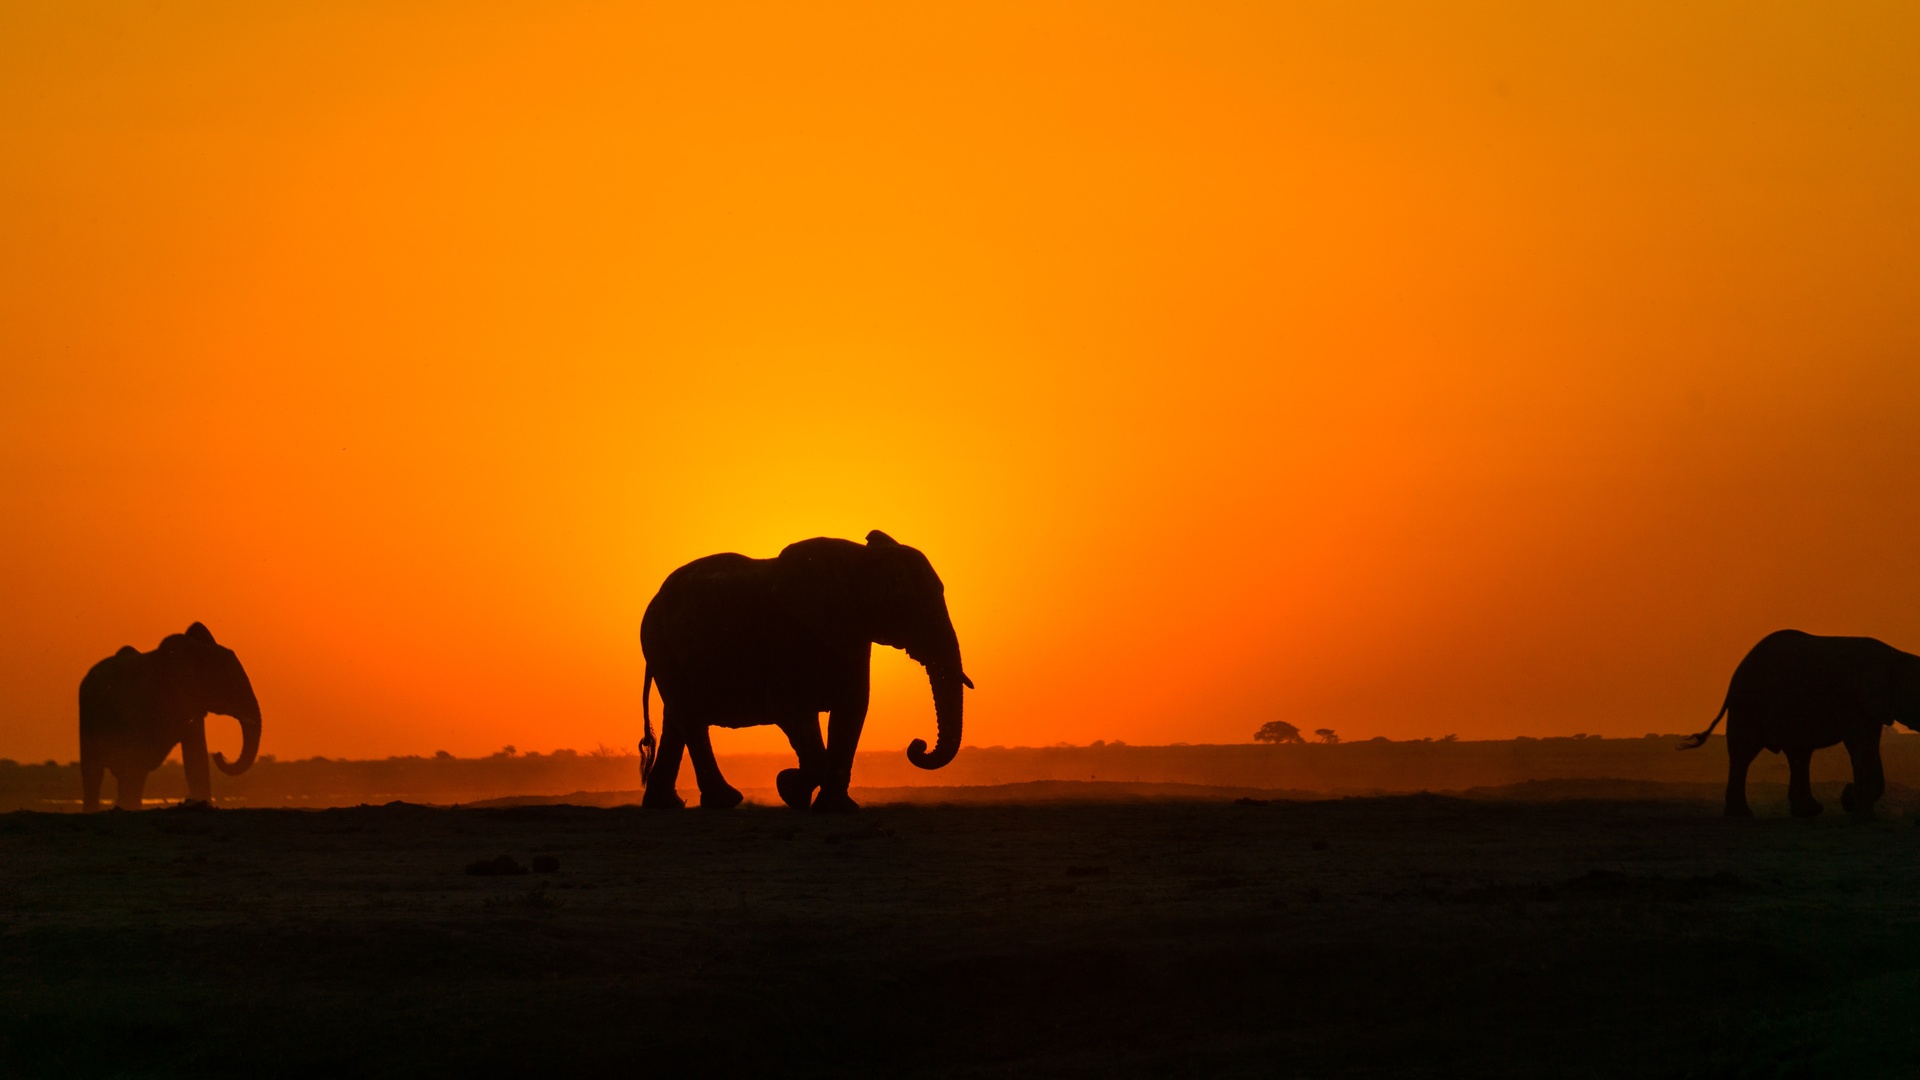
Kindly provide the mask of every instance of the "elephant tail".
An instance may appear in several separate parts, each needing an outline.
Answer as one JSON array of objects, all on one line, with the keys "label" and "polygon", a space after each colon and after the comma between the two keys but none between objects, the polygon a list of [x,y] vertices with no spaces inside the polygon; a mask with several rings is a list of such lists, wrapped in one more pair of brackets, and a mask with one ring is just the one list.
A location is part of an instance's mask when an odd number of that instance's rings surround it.
[{"label": "elephant tail", "polygon": [[1676,749],[1683,750],[1688,750],[1697,748],[1703,745],[1714,729],[1726,715],[1728,711],[1728,702],[1724,700],[1721,709],[1707,729],[1690,737]]},{"label": "elephant tail", "polygon": [[651,724],[649,701],[653,680],[649,668],[643,677],[643,737],[639,743],[640,763],[640,770],[643,786],[647,783],[653,767],[657,745]]}]

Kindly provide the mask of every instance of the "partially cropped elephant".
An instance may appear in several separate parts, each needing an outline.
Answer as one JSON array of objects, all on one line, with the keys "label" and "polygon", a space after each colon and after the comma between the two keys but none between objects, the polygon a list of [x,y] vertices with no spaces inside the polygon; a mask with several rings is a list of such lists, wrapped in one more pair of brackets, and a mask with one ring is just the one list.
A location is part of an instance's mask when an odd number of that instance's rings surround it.
[{"label": "partially cropped elephant", "polygon": [[116,781],[116,804],[120,809],[139,810],[146,776],[162,764],[176,745],[181,747],[190,800],[212,802],[204,718],[210,713],[233,717],[241,723],[243,744],[239,760],[231,765],[217,752],[211,758],[228,776],[243,773],[255,762],[260,742],[261,714],[250,680],[234,652],[218,644],[205,626],[195,621],[184,633],[166,636],[155,651],[143,653],[128,645],[93,667],[81,681],[79,693],[80,760],[84,811],[97,810],[104,770],[112,770]]},{"label": "partially cropped elephant", "polygon": [[1871,638],[1818,636],[1784,629],[1762,639],[1737,666],[1721,710],[1706,730],[1692,737],[1680,749],[1700,747],[1725,716],[1730,765],[1724,807],[1727,816],[1752,816],[1745,798],[1745,780],[1750,763],[1762,749],[1786,754],[1790,769],[1789,798],[1793,815],[1809,818],[1823,811],[1810,789],[1810,758],[1817,749],[1844,743],[1851,757],[1854,779],[1841,793],[1843,808],[1868,818],[1885,787],[1880,751],[1882,728],[1896,722],[1920,731],[1920,658]]},{"label": "partially cropped elephant", "polygon": [[[644,738],[641,744],[645,807],[683,807],[675,786],[683,751],[691,753],[703,807],[729,808],[743,798],[720,774],[711,747],[709,727],[780,726],[797,754],[799,767],[780,772],[776,783],[783,800],[794,809],[847,812],[858,808],[848,794],[851,769],[869,704],[871,645],[900,647],[927,668],[936,709],[937,742],[930,754],[923,740],[914,739],[906,754],[918,768],[939,769],[955,757],[962,737],[963,686],[970,688],[940,581],[924,554],[875,530],[865,543],[818,537],[789,545],[774,559],[754,559],[731,553],[700,558],[671,573],[647,608],[640,632],[647,667],[644,688],[658,682],[664,714],[657,754],[643,687]],[[818,723],[821,711],[830,715],[824,744]]]}]

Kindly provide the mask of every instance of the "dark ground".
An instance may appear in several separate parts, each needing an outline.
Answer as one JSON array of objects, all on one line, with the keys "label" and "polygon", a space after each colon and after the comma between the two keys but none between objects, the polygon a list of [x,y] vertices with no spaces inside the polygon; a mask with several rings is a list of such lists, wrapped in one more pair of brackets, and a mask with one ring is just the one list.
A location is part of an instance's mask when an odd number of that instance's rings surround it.
[{"label": "dark ground", "polygon": [[[1910,814],[1868,825],[1846,820],[1829,790],[1827,817],[1725,821],[1710,802],[1482,801],[1416,796],[1241,804],[1214,802],[874,807],[846,819],[751,808],[721,814],[578,808],[150,811],[138,814],[0,816],[0,1073],[9,1076],[345,1076],[926,1074],[1382,1076],[1908,1076],[1920,1045],[1920,834]],[[500,855],[558,857],[558,873],[470,877],[466,864]]]}]

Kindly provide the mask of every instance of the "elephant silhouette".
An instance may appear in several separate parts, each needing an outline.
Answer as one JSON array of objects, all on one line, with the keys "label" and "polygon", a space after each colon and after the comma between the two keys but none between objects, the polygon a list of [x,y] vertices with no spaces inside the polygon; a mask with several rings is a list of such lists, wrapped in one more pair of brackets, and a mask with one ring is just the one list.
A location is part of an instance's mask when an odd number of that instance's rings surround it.
[{"label": "elephant silhouette", "polygon": [[1819,636],[1784,629],[1761,639],[1738,665],[1720,711],[1706,730],[1691,737],[1680,749],[1699,748],[1724,716],[1730,760],[1724,812],[1731,817],[1751,817],[1744,790],[1749,765],[1762,749],[1785,754],[1790,768],[1789,799],[1793,815],[1809,818],[1823,811],[1810,789],[1810,759],[1815,750],[1843,743],[1850,754],[1854,778],[1842,791],[1843,808],[1868,819],[1885,788],[1880,751],[1882,728],[1896,722],[1920,731],[1920,658],[1872,638]]},{"label": "elephant silhouette", "polygon": [[[784,803],[798,810],[850,811],[858,808],[848,794],[852,764],[869,706],[871,645],[902,648],[927,669],[936,711],[937,739],[932,752],[917,738],[906,753],[917,767],[936,770],[951,761],[960,747],[964,687],[970,688],[940,579],[922,553],[875,529],[864,543],[821,537],[790,544],[771,560],[730,553],[707,556],[682,566],[668,577],[645,611],[640,634],[646,666],[643,683],[642,806],[681,808],[675,785],[683,752],[691,753],[703,808],[730,808],[743,798],[722,776],[715,761],[708,730],[774,724],[782,729],[797,755],[798,767],[780,772],[776,784]],[[657,753],[647,698],[657,682],[664,710]],[[829,714],[825,743],[818,723],[821,711]]]},{"label": "elephant silhouette", "polygon": [[236,718],[242,726],[243,746],[239,760],[231,765],[217,752],[211,758],[228,776],[245,772],[257,758],[262,716],[250,680],[235,653],[217,643],[205,626],[196,621],[183,633],[166,636],[155,650],[143,653],[128,645],[90,668],[79,687],[80,762],[85,812],[97,810],[104,771],[111,770],[116,778],[116,804],[120,809],[139,810],[146,776],[163,763],[175,745],[181,746],[190,799],[208,804],[212,799],[204,718],[211,712]]}]

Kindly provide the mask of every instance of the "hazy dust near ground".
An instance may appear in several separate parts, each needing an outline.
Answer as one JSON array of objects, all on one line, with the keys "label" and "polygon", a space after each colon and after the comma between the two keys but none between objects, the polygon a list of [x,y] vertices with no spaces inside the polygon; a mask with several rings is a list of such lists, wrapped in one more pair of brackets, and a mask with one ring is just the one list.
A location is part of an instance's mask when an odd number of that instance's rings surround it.
[{"label": "hazy dust near ground", "polygon": [[[716,813],[574,808],[158,811],[132,815],[7,814],[0,828],[0,1075],[658,1075],[670,1068],[717,1075],[926,1074],[1397,1076],[1905,1076],[1920,1040],[1920,832],[1911,820],[1722,821],[1712,803],[1566,801],[1540,804],[1418,796],[1344,800],[872,807],[856,817],[818,817],[765,808]],[[524,868],[551,857],[559,872],[472,876],[465,867],[503,854]]]},{"label": "hazy dust near ground", "polygon": [[[1141,795],[1143,786],[1217,797],[1229,790],[1333,796],[1458,792],[1539,782],[1604,781],[1638,786],[1619,797],[1644,797],[1663,787],[1665,797],[1719,796],[1728,774],[1725,740],[1717,735],[1696,752],[1675,752],[1684,737],[1651,735],[1641,739],[1553,738],[1463,742],[1373,740],[1340,744],[1002,747],[966,747],[954,761],[936,772],[914,768],[899,749],[860,752],[853,773],[856,797],[879,801],[1002,801],[1010,793],[1030,802],[1042,792],[941,791],[1047,784],[1077,786],[1070,797]],[[637,757],[560,751],[550,754],[494,755],[486,758],[398,757],[381,760],[272,760],[269,754],[242,776],[214,776],[213,797],[227,807],[312,809],[394,801],[450,805],[520,797],[575,798],[589,793],[600,806],[638,795]],[[0,758],[0,810],[79,810],[81,781],[76,763],[21,763]],[[718,763],[735,788],[774,803],[775,776],[796,763],[791,753],[722,754]],[[1886,776],[1895,789],[1920,785],[1920,735],[1889,734],[1882,742]],[[184,772],[176,762],[151,773],[144,794],[155,805],[186,798]],[[1837,746],[1813,755],[1814,782],[1838,784],[1852,778],[1847,752]],[[1751,788],[1785,787],[1788,765],[1779,754],[1762,754],[1751,769]],[[680,791],[690,800],[697,797],[692,769],[679,775]]]}]

